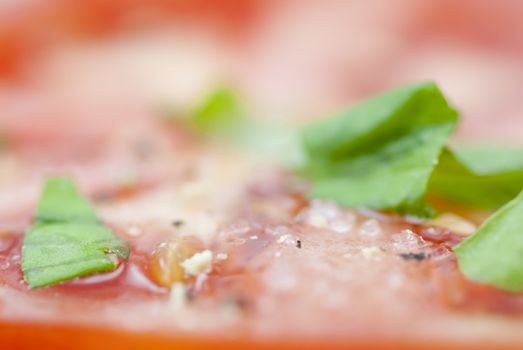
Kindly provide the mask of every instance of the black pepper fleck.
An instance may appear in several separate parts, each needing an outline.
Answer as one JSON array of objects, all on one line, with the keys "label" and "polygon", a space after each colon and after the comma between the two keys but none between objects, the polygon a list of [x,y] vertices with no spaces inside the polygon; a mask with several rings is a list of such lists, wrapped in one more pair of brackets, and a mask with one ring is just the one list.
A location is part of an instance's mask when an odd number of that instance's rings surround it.
[{"label": "black pepper fleck", "polygon": [[171,223],[174,227],[178,228],[184,225],[184,222],[181,220],[175,220]]},{"label": "black pepper fleck", "polygon": [[303,248],[302,247],[302,243],[300,239],[297,239],[296,242],[296,247],[299,249]]},{"label": "black pepper fleck", "polygon": [[245,311],[250,307],[250,303],[248,299],[243,296],[229,296],[224,300],[224,304],[227,305],[231,305],[236,307],[243,311]]},{"label": "black pepper fleck", "polygon": [[114,200],[115,200],[115,196],[113,192],[105,190],[97,193],[95,193],[93,200],[97,202],[110,202]]},{"label": "black pepper fleck", "polygon": [[187,288],[185,294],[186,298],[189,303],[194,301],[196,298],[196,290],[195,292],[194,288]]},{"label": "black pepper fleck", "polygon": [[422,261],[428,258],[426,254],[422,252],[420,253],[414,253],[411,252],[407,253],[403,253],[398,255],[405,260],[409,260]]}]

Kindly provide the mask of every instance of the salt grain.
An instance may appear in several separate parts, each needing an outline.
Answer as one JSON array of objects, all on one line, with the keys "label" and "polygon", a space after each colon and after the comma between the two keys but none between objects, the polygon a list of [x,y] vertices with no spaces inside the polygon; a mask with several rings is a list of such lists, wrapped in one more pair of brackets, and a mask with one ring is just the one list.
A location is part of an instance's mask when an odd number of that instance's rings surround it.
[{"label": "salt grain", "polygon": [[329,228],[334,231],[338,233],[347,233],[351,231],[352,227],[352,223],[344,220],[333,220],[333,221],[329,223]]},{"label": "salt grain", "polygon": [[307,224],[316,228],[327,228],[328,224],[328,222],[327,218],[322,215],[317,214],[313,214],[307,218]]},{"label": "salt grain", "polygon": [[337,217],[341,215],[341,209],[334,202],[318,200],[313,200],[311,203],[310,210],[311,214],[318,214],[328,219],[332,219]]},{"label": "salt grain", "polygon": [[230,228],[228,230],[227,234],[232,236],[233,235],[239,235],[247,233],[251,228],[248,223],[242,222],[238,224],[237,224]]},{"label": "salt grain", "polygon": [[126,231],[125,232],[127,236],[132,237],[137,237],[142,236],[144,232],[143,231],[139,226],[133,225],[129,227],[128,227]]},{"label": "salt grain", "polygon": [[205,250],[195,254],[181,263],[181,265],[184,269],[186,275],[191,276],[197,276],[203,273],[207,273],[211,271],[212,267],[212,263],[213,253],[209,250]]},{"label": "salt grain", "polygon": [[423,239],[417,235],[413,231],[406,229],[398,233],[391,236],[391,245],[394,250],[402,252],[403,251],[409,251],[409,252],[418,250],[425,247],[427,245]]},{"label": "salt grain", "polygon": [[377,246],[371,246],[369,247],[365,247],[361,249],[361,252],[363,256],[367,259],[376,259],[380,257],[383,253],[383,251]]},{"label": "salt grain", "polygon": [[216,260],[226,260],[228,257],[229,256],[225,253],[219,253],[217,254],[216,255]]},{"label": "salt grain", "polygon": [[369,219],[362,224],[358,230],[357,233],[359,237],[367,241],[372,241],[377,239],[381,237],[383,233],[380,225],[378,221],[374,219]]},{"label": "salt grain", "polygon": [[238,237],[231,239],[231,244],[235,246],[240,246],[246,243],[246,239]]},{"label": "salt grain", "polygon": [[279,236],[284,235],[289,233],[289,229],[287,227],[279,225],[273,228],[267,228],[265,231],[269,234],[276,236]]},{"label": "salt grain", "polygon": [[288,234],[287,234],[279,237],[277,241],[278,244],[294,245],[296,244],[296,240],[292,235]]}]

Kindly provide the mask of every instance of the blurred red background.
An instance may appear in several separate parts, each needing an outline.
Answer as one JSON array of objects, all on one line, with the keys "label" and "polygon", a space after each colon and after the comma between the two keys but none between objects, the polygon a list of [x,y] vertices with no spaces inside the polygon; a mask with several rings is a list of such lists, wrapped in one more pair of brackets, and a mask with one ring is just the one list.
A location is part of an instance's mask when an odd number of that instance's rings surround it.
[{"label": "blurred red background", "polygon": [[214,86],[225,83],[235,86],[258,115],[269,118],[311,118],[329,114],[361,97],[398,84],[416,80],[436,80],[464,114],[464,119],[458,135],[465,138],[517,141],[523,129],[521,92],[523,87],[523,2],[516,0],[482,1],[462,0],[317,1],[203,0],[153,0],[74,1],[60,0],[4,0],[0,5],[0,102],[4,107],[0,119],[5,128],[23,118],[43,118],[35,115],[59,109],[70,117],[78,111],[93,108],[135,110],[168,102],[181,105],[192,103]]}]

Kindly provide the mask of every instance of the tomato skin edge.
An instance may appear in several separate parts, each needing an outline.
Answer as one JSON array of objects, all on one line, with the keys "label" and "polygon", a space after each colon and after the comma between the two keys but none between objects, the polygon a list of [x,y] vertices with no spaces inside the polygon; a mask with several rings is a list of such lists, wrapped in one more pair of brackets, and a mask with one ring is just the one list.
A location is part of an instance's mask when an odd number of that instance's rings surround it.
[{"label": "tomato skin edge", "polygon": [[382,341],[377,344],[374,339],[368,342],[340,343],[332,343],[314,342],[308,341],[291,343],[286,341],[258,342],[250,340],[237,340],[182,338],[170,337],[160,334],[112,330],[76,325],[61,325],[0,321],[0,343],[4,349],[33,349],[37,348],[61,350],[70,349],[72,345],[78,350],[90,350],[100,348],[109,348],[113,350],[146,350],[150,349],[161,350],[174,349],[227,349],[231,350],[248,349],[262,350],[277,349],[305,349],[318,350],[327,348],[332,349],[379,350],[397,349],[410,350],[419,349],[434,350],[444,348],[450,350],[492,350],[501,349],[505,350],[520,349],[519,344],[480,344],[460,345],[436,342],[414,342],[406,340]]}]

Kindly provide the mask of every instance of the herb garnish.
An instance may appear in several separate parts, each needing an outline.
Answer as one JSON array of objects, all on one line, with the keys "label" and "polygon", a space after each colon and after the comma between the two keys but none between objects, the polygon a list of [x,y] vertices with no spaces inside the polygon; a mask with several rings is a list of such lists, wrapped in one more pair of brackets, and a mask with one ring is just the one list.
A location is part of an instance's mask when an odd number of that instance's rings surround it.
[{"label": "herb garnish", "polygon": [[523,291],[523,191],[517,197],[509,202],[484,222],[475,234],[471,236],[454,248],[461,269],[468,278],[498,287],[505,290],[513,292]]},{"label": "herb garnish", "polygon": [[516,196],[523,188],[523,150],[519,149],[483,147],[460,147],[452,149],[445,146],[457,122],[457,113],[446,102],[438,88],[432,82],[403,87],[367,100],[339,115],[310,124],[303,131],[302,138],[308,157],[306,172],[313,180],[312,197],[332,199],[342,205],[393,211],[403,214],[418,216],[430,216],[432,211],[425,201],[426,194],[431,193],[475,208],[495,210]]},{"label": "herb garnish", "polygon": [[170,113],[166,119],[170,124],[182,126],[200,136],[201,135],[224,144],[238,147],[245,151],[258,155],[293,168],[299,167],[303,161],[303,153],[297,128],[289,123],[270,121],[258,118],[246,109],[241,97],[231,87],[220,87],[213,90],[198,104],[193,108],[185,113]]},{"label": "herb garnish", "polygon": [[[331,199],[342,205],[359,208],[368,208],[393,211],[403,214],[418,216],[429,216],[432,211],[425,201],[426,192],[476,208],[493,210],[510,201],[490,217],[476,233],[454,248],[461,269],[467,277],[509,291],[523,291],[523,153],[522,149],[491,148],[447,148],[446,144],[457,122],[458,114],[446,101],[439,89],[432,82],[406,86],[369,99],[336,116],[310,124],[303,129],[302,140],[309,159],[304,171],[312,180],[312,197]],[[400,255],[405,260],[423,260],[427,256],[409,253]]]},{"label": "herb garnish", "polygon": [[36,288],[52,285],[86,275],[114,270],[118,264],[118,256],[124,259],[129,258],[130,250],[128,243],[117,238],[112,231],[100,222],[90,204],[77,190],[72,180],[68,178],[52,178],[47,180],[37,206],[35,222],[27,231],[23,242],[22,253],[22,268],[25,279],[31,288]]},{"label": "herb garnish", "polygon": [[245,111],[238,98],[232,89],[223,87],[212,91],[195,110],[191,113],[188,121],[190,126],[200,131],[216,133],[222,131],[228,133],[231,128],[237,128],[245,119]]},{"label": "herb garnish", "polygon": [[[344,206],[391,211],[406,215],[429,218],[434,212],[425,199],[428,193],[478,209],[495,210],[519,194],[523,186],[523,150],[486,147],[452,148],[447,147],[448,140],[457,125],[458,113],[448,102],[435,84],[430,82],[405,86],[366,100],[338,115],[309,124],[301,132],[301,147],[292,128],[274,123],[266,123],[247,118],[232,90],[225,89],[214,91],[188,119],[188,124],[193,130],[218,136],[230,143],[282,160],[284,164],[298,169],[312,180],[311,197],[330,199]],[[467,277],[511,291],[523,291],[523,237],[519,232],[523,219],[523,193],[496,213],[475,234],[455,248],[460,266]],[[421,261],[429,257],[422,253],[407,253],[399,256],[406,260]],[[301,241],[297,240],[296,247],[301,249]]]},{"label": "herb garnish", "polygon": [[342,205],[353,207],[395,211],[404,214],[419,216],[428,216],[432,213],[424,198],[430,178],[442,151],[456,125],[458,117],[457,112],[449,106],[439,89],[432,83],[424,83],[399,88],[369,99],[336,116],[313,123],[304,128],[302,136],[305,148],[309,158],[306,171],[313,179],[312,197],[335,200]]},{"label": "herb garnish", "polygon": [[461,203],[473,208],[491,210],[497,209],[518,195],[523,188],[523,150],[512,148],[467,146],[456,148],[451,151],[447,149],[441,156],[440,161],[431,179],[430,186],[430,191],[438,196]]}]

